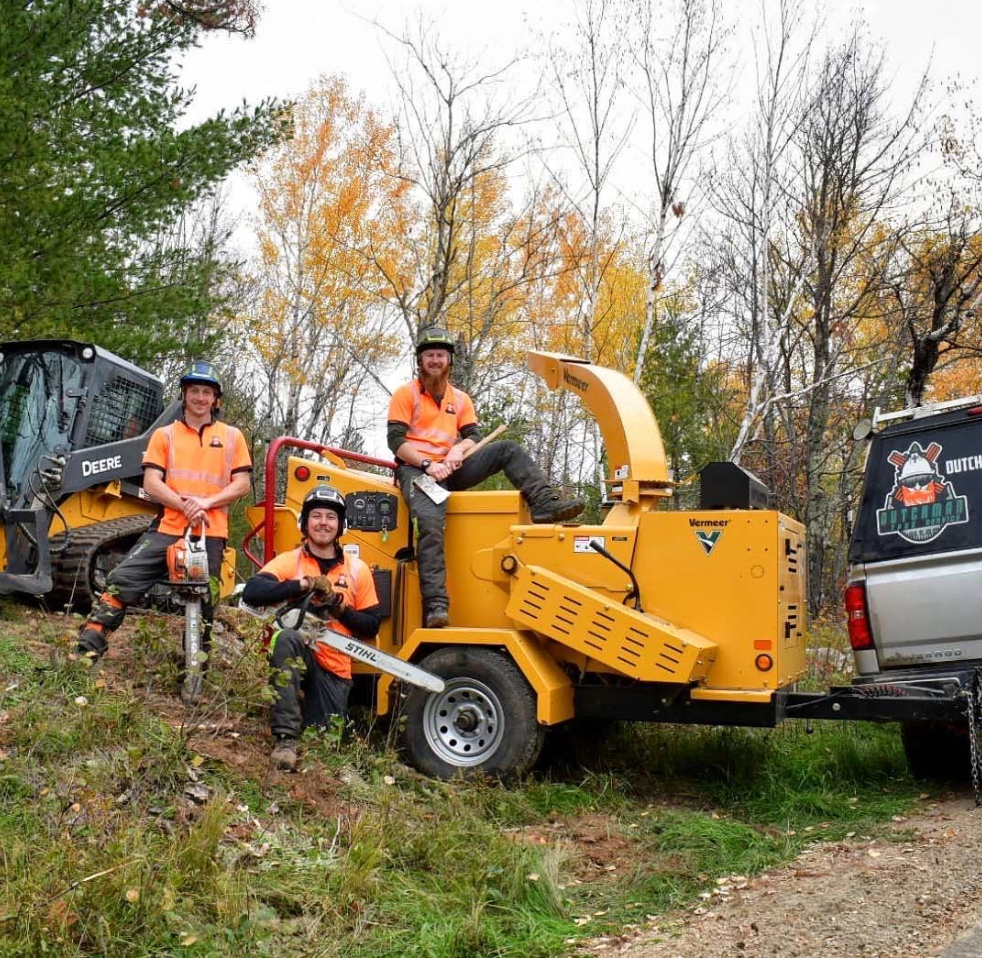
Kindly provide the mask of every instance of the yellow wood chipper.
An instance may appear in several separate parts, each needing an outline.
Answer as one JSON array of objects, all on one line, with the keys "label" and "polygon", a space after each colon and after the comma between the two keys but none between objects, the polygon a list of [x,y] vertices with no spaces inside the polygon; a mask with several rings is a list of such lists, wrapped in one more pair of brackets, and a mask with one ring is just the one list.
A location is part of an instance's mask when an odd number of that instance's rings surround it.
[{"label": "yellow wood chipper", "polygon": [[[534,525],[518,491],[454,491],[447,502],[446,544],[451,623],[446,629],[424,629],[409,513],[390,476],[355,467],[376,460],[294,439],[275,440],[267,458],[266,489],[276,489],[279,452],[288,447],[319,451],[320,458],[288,457],[285,502],[267,501],[250,509],[254,536],[262,536],[266,559],[299,543],[297,517],[306,492],[327,481],[344,494],[348,510],[344,545],[372,566],[385,615],[377,646],[444,679],[442,693],[416,688],[398,696],[408,757],[421,771],[444,777],[468,770],[506,776],[523,773],[537,759],[546,729],[582,715],[668,721],[772,724],[780,718],[780,698],[805,670],[805,544],[802,524],[768,508],[755,477],[731,464],[719,464],[704,481],[702,509],[684,512],[661,509],[672,489],[657,421],[641,392],[621,373],[557,354],[530,352],[528,365],[553,388],[573,391],[598,421],[610,469],[602,523]],[[391,714],[398,699],[390,676],[380,677],[374,699],[379,714]]]}]

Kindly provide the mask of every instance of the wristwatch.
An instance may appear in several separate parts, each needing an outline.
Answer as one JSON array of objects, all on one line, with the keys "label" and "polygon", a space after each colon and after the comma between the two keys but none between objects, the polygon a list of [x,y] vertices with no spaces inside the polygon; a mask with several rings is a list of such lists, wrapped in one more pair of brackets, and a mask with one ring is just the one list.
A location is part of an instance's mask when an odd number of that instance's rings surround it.
[{"label": "wristwatch", "polygon": [[424,472],[432,465],[432,460],[428,458],[424,458],[420,463],[420,467]]}]

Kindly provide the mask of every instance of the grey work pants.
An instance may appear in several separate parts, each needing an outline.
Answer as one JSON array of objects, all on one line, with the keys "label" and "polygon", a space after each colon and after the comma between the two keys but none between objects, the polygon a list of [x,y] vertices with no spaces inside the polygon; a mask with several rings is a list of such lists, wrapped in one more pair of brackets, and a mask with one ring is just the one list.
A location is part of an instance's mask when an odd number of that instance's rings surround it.
[{"label": "grey work pants", "polygon": [[[422,472],[419,468],[403,464],[396,471],[396,478],[416,526],[416,557],[424,608],[424,613],[436,608],[449,609],[449,599],[446,587],[446,565],[444,547],[446,503],[435,503],[412,483]],[[552,489],[541,470],[519,444],[509,439],[490,443],[466,458],[460,468],[439,484],[451,491],[460,491],[472,488],[491,475],[502,471],[513,486],[520,490],[531,507],[552,497]]]}]

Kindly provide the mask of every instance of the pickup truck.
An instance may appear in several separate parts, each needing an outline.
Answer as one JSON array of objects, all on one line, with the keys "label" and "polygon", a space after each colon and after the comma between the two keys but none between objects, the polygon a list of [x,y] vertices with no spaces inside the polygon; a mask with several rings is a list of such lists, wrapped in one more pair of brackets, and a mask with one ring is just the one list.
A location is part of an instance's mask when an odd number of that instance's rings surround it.
[{"label": "pickup truck", "polygon": [[909,767],[919,777],[948,778],[978,767],[979,671],[982,667],[982,395],[969,398],[875,416],[857,427],[856,438],[868,440],[864,485],[849,550],[850,571],[844,598],[855,663],[854,687],[871,695],[913,694],[941,700],[959,698],[966,704],[966,722],[912,717],[902,721],[902,734]]}]

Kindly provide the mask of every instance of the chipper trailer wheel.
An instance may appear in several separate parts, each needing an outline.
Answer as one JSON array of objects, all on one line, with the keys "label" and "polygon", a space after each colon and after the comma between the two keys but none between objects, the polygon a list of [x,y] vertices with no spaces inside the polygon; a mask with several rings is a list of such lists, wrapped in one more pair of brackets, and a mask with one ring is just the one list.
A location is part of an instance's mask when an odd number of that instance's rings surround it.
[{"label": "chipper trailer wheel", "polygon": [[446,689],[438,694],[416,688],[408,695],[403,711],[406,718],[403,743],[411,763],[424,774],[445,779],[460,775],[484,774],[500,778],[519,777],[529,770],[540,754],[546,730],[537,723],[535,694],[518,668],[507,656],[491,649],[468,646],[446,646],[430,654],[418,665],[444,679]]}]

